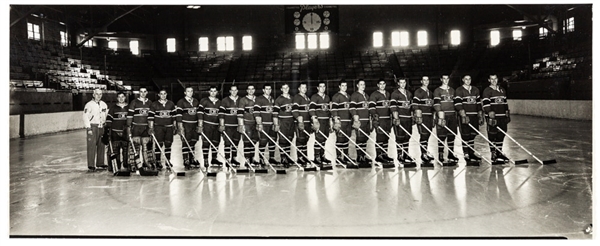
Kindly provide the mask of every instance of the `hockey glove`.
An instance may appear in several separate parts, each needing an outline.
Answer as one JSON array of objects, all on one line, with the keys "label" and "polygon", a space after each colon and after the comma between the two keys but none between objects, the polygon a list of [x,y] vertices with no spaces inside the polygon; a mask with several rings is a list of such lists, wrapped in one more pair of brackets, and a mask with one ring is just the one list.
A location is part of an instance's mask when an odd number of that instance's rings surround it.
[{"label": "hockey glove", "polygon": [[149,128],[147,129],[148,135],[154,135],[154,128]]},{"label": "hockey glove", "polygon": [[373,120],[371,126],[371,133],[373,130],[377,130],[378,129],[380,125],[379,124],[379,120]]},{"label": "hockey glove", "polygon": [[279,124],[274,124],[273,127],[273,131],[275,132],[279,132],[280,131],[280,127]]},{"label": "hockey glove", "polygon": [[318,131],[320,128],[320,124],[318,120],[319,119],[313,119],[312,124],[312,128],[314,131]]},{"label": "hockey glove", "polygon": [[128,137],[129,138],[131,138],[132,134],[131,133],[131,127],[127,126],[129,127],[125,127],[124,131],[125,133]]},{"label": "hockey glove", "polygon": [[462,124],[468,124],[469,122],[469,116],[468,118],[464,109],[460,109],[462,110],[459,110],[459,116]]},{"label": "hockey glove", "polygon": [[484,123],[483,111],[482,113],[482,111],[478,111],[478,122],[481,127]]},{"label": "hockey glove", "polygon": [[353,121],[352,126],[354,129],[359,129],[361,125],[361,123],[359,119],[359,116],[358,115],[354,115],[353,117]]},{"label": "hockey glove", "polygon": [[238,125],[237,130],[239,133],[244,133],[245,132],[245,128],[244,125]]},{"label": "hockey glove", "polygon": [[413,116],[413,120],[415,124],[419,125],[423,123],[422,111],[418,109],[416,111],[415,109]]},{"label": "hockey glove", "polygon": [[221,124],[220,124],[218,128],[219,133],[220,132],[224,132],[225,128],[225,125]]},{"label": "hockey glove", "polygon": [[303,121],[299,121],[297,124],[299,130],[302,131],[304,130],[304,122]]},{"label": "hockey glove", "polygon": [[490,127],[495,127],[497,124],[497,120],[495,118],[495,113],[494,111],[490,111],[488,114],[488,122],[487,122]]},{"label": "hockey glove", "polygon": [[402,123],[401,122],[399,118],[394,118],[392,122],[392,123],[394,126],[398,126]]},{"label": "hockey glove", "polygon": [[263,129],[263,124],[256,124],[256,129],[259,133],[263,131],[264,127]]},{"label": "hockey glove", "polygon": [[203,132],[203,125],[201,124],[196,127],[196,131],[199,135],[200,134]]},{"label": "hockey glove", "polygon": [[339,117],[335,117],[334,120],[333,128],[335,131],[339,131],[341,128],[341,121]]},{"label": "hockey glove", "polygon": [[101,140],[103,144],[107,145],[109,144],[109,140],[110,130],[108,128],[104,128],[103,134],[101,138]]},{"label": "hockey glove", "polygon": [[506,110],[506,122],[507,124],[511,122],[510,114],[510,110]]}]

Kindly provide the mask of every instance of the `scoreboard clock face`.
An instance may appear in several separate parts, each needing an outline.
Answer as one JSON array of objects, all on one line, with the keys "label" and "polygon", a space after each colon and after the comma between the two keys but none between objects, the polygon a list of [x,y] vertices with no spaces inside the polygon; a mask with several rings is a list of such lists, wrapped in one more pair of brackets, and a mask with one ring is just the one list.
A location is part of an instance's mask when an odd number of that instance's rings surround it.
[{"label": "scoreboard clock face", "polygon": [[314,12],[309,12],[304,16],[302,20],[302,24],[305,30],[310,31],[316,31],[321,27],[322,21],[321,17],[316,13]]}]

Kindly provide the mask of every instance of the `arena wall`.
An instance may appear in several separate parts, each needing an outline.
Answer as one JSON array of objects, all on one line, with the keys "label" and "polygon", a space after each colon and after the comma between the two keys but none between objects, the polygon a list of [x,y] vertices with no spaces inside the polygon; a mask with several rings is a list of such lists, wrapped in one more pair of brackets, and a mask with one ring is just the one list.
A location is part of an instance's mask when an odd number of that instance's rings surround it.
[{"label": "arena wall", "polygon": [[[68,112],[51,113],[37,114],[28,114],[24,116],[23,128],[24,135],[25,137],[38,135],[42,134],[53,133],[84,128],[83,127],[83,123],[82,112],[78,111],[72,111]],[[10,116],[10,137],[13,138],[19,137],[19,115],[14,116]]]},{"label": "arena wall", "polygon": [[9,116],[9,136],[12,140],[12,138],[17,138],[19,137],[20,121],[20,116],[18,115],[13,115]]},{"label": "arena wall", "polygon": [[509,99],[508,102],[511,114],[538,116],[555,118],[579,120],[592,120],[592,100],[525,100]]}]

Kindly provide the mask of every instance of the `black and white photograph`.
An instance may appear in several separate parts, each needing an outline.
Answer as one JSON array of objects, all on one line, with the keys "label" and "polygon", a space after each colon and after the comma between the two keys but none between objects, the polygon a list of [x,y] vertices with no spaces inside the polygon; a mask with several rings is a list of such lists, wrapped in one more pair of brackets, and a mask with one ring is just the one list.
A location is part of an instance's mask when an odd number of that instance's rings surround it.
[{"label": "black and white photograph", "polygon": [[361,2],[290,3],[286,2],[188,2],[28,3],[6,3],[8,41],[5,68],[9,82],[5,135],[5,222],[4,237],[8,243],[44,243],[34,239],[337,239],[345,243],[371,243],[352,239],[564,239],[589,242],[594,241],[593,148],[593,3],[577,2]]}]

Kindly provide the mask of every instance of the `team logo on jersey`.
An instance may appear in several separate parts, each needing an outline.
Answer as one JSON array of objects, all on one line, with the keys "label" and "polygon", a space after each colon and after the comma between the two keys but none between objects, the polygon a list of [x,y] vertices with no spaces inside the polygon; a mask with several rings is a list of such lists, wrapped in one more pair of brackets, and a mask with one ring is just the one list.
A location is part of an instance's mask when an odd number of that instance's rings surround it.
[{"label": "team logo on jersey", "polygon": [[187,111],[189,115],[196,115],[196,108],[187,108]]},{"label": "team logo on jersey", "polygon": [[345,109],[349,109],[350,107],[350,103],[348,102],[344,102],[343,104]]},{"label": "team logo on jersey", "polygon": [[498,97],[494,98],[495,103],[496,103],[500,104],[505,102],[505,99],[502,97]]},{"label": "team logo on jersey", "polygon": [[237,114],[237,109],[233,108],[230,109],[230,114],[232,115]]},{"label": "team logo on jersey", "polygon": [[382,102],[383,107],[388,108],[390,107],[390,101],[386,100]]},{"label": "team logo on jersey", "polygon": [[285,105],[285,112],[291,112],[292,110],[292,106],[288,104],[289,105]]},{"label": "team logo on jersey", "polygon": [[433,100],[431,99],[425,99],[424,102],[425,100],[425,105],[429,106],[433,105]]},{"label": "team logo on jersey", "polygon": [[117,119],[125,119],[127,115],[127,112],[118,112],[116,113]]},{"label": "team logo on jersey", "polygon": [[143,116],[147,116],[148,114],[148,112],[149,110],[145,108],[143,108],[139,110],[140,114]]},{"label": "team logo on jersey", "polygon": [[475,98],[473,97],[467,97],[466,99],[466,103],[469,104],[475,104],[476,102]]},{"label": "team logo on jersey", "polygon": [[273,107],[271,106],[266,106],[266,109],[265,109],[267,113],[272,113],[273,111]]},{"label": "team logo on jersey", "polygon": [[321,104],[321,110],[325,110],[324,111],[328,110],[328,105],[326,104]]},{"label": "team logo on jersey", "polygon": [[170,116],[170,112],[168,111],[159,111],[159,117],[168,117]]},{"label": "team logo on jersey", "polygon": [[363,101],[362,103],[362,107],[364,108],[368,108],[368,102],[367,101]]},{"label": "team logo on jersey", "polygon": [[442,101],[447,102],[452,102],[453,100],[451,96],[452,95],[441,95],[442,99]]},{"label": "team logo on jersey", "polygon": [[254,112],[254,109],[252,108],[247,108],[247,112],[251,114],[255,113]]},{"label": "team logo on jersey", "polygon": [[304,109],[305,111],[309,111],[309,105],[307,104],[308,105],[304,105]]},{"label": "team logo on jersey", "polygon": [[218,109],[217,109],[212,108],[208,109],[208,115],[213,116],[218,115]]},{"label": "team logo on jersey", "polygon": [[401,101],[403,102],[398,102],[400,103],[399,106],[399,107],[403,108],[407,108],[409,107],[409,103],[405,101]]}]

